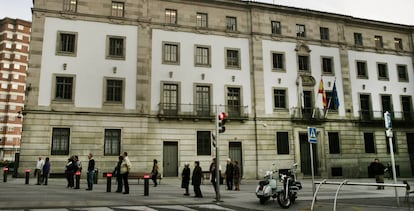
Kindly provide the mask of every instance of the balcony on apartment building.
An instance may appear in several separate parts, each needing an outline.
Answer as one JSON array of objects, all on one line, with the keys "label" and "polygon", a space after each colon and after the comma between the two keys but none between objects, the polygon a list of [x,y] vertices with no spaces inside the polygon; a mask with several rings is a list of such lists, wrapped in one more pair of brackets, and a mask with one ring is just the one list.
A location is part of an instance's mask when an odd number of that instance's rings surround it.
[{"label": "balcony on apartment building", "polygon": [[161,120],[175,119],[182,120],[191,120],[195,121],[206,120],[214,121],[216,117],[217,112],[225,111],[228,115],[227,119],[232,120],[245,122],[248,118],[248,111],[247,106],[229,105],[215,105],[193,104],[188,104],[166,103],[159,103],[158,118]]},{"label": "balcony on apartment building", "polygon": [[[364,126],[377,126],[384,127],[384,111],[361,110],[360,110],[359,113],[359,117],[358,122]],[[414,112],[412,111],[391,111],[390,114],[393,126],[394,127],[411,127],[414,123]]]}]

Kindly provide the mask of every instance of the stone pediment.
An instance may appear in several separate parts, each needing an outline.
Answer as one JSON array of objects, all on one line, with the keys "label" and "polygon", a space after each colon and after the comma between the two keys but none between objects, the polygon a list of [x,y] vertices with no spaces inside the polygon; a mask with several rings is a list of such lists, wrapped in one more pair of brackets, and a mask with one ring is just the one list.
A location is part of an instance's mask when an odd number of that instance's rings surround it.
[{"label": "stone pediment", "polygon": [[309,75],[300,75],[299,77],[301,78],[302,82],[302,86],[315,86],[316,82],[315,78],[313,76]]}]

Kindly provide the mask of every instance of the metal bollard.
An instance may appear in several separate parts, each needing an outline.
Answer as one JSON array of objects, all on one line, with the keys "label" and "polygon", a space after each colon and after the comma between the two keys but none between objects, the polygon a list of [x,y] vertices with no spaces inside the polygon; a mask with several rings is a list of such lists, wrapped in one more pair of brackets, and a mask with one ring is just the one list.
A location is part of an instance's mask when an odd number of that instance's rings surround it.
[{"label": "metal bollard", "polygon": [[6,167],[4,167],[3,170],[4,171],[3,178],[3,182],[7,182],[7,178],[8,170],[10,170]]},{"label": "metal bollard", "polygon": [[79,171],[78,170],[75,174],[75,181],[76,179],[75,184],[75,188],[73,189],[79,189],[80,187],[80,180],[81,172]]},{"label": "metal bollard", "polygon": [[25,172],[25,184],[29,184],[30,170],[31,169],[26,169]]},{"label": "metal bollard", "polygon": [[145,176],[144,174],[144,196],[149,196],[149,183],[150,175],[146,174]]},{"label": "metal bollard", "polygon": [[111,192],[111,183],[112,179],[111,181],[112,177],[112,173],[108,173],[106,174],[107,180],[107,187],[106,192]]}]

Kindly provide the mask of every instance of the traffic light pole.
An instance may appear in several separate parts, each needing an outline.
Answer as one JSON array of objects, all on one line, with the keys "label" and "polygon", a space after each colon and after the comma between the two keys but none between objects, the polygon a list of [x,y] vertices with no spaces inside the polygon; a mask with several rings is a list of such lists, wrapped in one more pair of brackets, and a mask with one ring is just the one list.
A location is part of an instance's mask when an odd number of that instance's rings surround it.
[{"label": "traffic light pole", "polygon": [[216,154],[216,175],[216,188],[215,186],[216,194],[216,202],[221,202],[220,197],[220,176],[221,178],[219,167],[219,130],[219,122],[220,124],[219,116],[220,112],[217,112],[216,117]]}]

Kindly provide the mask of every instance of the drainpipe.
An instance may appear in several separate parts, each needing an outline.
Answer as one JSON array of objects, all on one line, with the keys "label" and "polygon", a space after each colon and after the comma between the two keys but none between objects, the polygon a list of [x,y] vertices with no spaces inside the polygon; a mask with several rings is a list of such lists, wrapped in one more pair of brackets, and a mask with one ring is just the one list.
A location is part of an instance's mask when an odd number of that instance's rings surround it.
[{"label": "drainpipe", "polygon": [[248,15],[249,15],[248,21],[249,21],[250,28],[249,49],[250,58],[251,78],[251,86],[252,86],[251,90],[253,94],[253,106],[252,106],[254,122],[254,131],[255,139],[254,137],[255,145],[255,152],[256,172],[256,179],[260,178],[258,174],[259,170],[258,163],[259,165],[258,156],[258,141],[257,112],[256,105],[257,101],[256,96],[256,92],[255,85],[256,87],[255,78],[255,68],[254,61],[253,38],[252,11],[252,6],[250,6],[250,2],[246,2],[249,6]]}]

